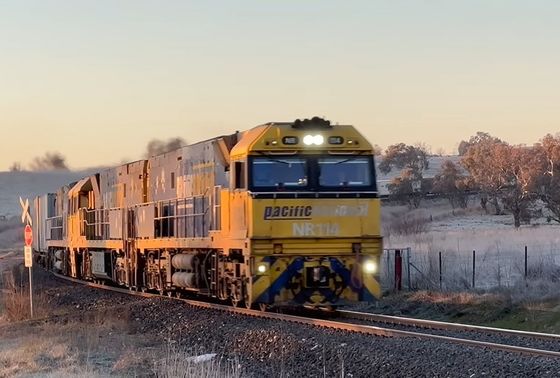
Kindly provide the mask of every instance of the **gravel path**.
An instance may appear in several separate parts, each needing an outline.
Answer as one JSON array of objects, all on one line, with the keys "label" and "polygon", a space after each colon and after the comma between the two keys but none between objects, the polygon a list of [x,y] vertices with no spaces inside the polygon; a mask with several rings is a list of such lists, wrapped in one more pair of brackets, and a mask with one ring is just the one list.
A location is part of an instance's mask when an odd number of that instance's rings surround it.
[{"label": "gravel path", "polygon": [[150,299],[133,297],[80,286],[51,279],[44,292],[51,298],[50,305],[87,314],[93,310],[105,311],[112,308],[127,314],[133,332],[148,334],[163,340],[204,353],[214,352],[238,361],[247,376],[258,377],[330,377],[335,376],[358,377],[475,377],[481,376],[500,377],[560,377],[560,359],[536,357],[412,338],[382,338],[266,319],[253,318],[212,310],[194,308],[179,302],[163,298]]}]

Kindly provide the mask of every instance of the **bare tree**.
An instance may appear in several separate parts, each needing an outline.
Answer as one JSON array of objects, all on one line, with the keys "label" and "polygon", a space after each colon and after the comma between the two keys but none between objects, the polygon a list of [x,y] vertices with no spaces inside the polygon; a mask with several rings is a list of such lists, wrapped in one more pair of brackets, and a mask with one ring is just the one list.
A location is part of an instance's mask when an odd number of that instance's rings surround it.
[{"label": "bare tree", "polygon": [[145,155],[146,159],[147,158],[157,155],[163,154],[180,148],[187,144],[183,138],[179,137],[174,137],[176,138],[171,138],[166,141],[162,140],[156,139],[151,140],[147,145]]},{"label": "bare tree", "polygon": [[66,159],[61,153],[57,152],[47,152],[44,156],[40,157],[35,157],[30,165],[32,171],[41,171],[64,170],[68,170],[68,167],[66,163]]},{"label": "bare tree", "polygon": [[21,172],[23,170],[22,166],[20,162],[14,162],[10,165],[9,170],[11,172]]},{"label": "bare tree", "polygon": [[545,166],[544,169],[544,173],[541,178],[539,194],[546,207],[551,213],[550,218],[560,224],[560,190],[557,189],[560,188],[560,135],[555,137],[549,134],[542,139],[540,144],[537,148],[541,151]]},{"label": "bare tree", "polygon": [[536,198],[537,185],[542,176],[543,168],[545,164],[543,157],[535,147],[513,146],[508,146],[508,148],[502,148],[503,153],[496,156],[501,167],[507,184],[500,193],[500,196],[505,208],[511,212],[514,218],[514,224],[516,228],[519,227],[522,220],[530,221],[531,215],[531,208]]},{"label": "bare tree", "polygon": [[441,147],[440,147],[436,149],[435,154],[438,156],[442,157],[446,155],[446,151],[445,148]]}]

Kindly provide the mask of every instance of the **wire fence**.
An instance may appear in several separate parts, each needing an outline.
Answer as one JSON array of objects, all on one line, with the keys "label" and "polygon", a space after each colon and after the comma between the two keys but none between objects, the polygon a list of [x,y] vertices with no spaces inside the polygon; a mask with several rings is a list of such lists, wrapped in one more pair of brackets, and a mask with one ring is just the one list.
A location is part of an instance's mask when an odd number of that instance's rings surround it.
[{"label": "wire fence", "polygon": [[526,246],[522,246],[519,250],[499,252],[478,252],[474,250],[469,253],[460,253],[453,251],[435,251],[416,253],[411,248],[393,249],[387,249],[383,252],[381,279],[384,290],[413,290],[422,289],[447,291],[451,290],[507,288],[515,286],[523,282],[533,280],[542,280],[552,282],[560,282],[560,248],[537,249],[533,251]]}]

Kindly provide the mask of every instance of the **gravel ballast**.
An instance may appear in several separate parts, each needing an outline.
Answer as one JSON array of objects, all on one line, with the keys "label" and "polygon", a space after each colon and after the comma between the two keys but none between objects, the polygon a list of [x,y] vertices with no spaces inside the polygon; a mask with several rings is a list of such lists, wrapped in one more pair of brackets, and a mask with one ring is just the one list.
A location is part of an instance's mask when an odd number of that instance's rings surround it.
[{"label": "gravel ballast", "polygon": [[174,300],[163,298],[140,298],[72,284],[51,278],[45,293],[50,299],[50,305],[84,314],[95,311],[120,311],[128,317],[132,332],[152,335],[163,343],[168,342],[183,348],[196,350],[202,353],[217,353],[228,359],[237,360],[246,376],[259,377],[327,377],[336,376],[359,377],[420,377],[475,377],[480,376],[503,377],[560,377],[560,359],[531,356],[464,346],[451,343],[410,338],[384,338],[273,320],[249,317],[213,310],[196,308]]}]

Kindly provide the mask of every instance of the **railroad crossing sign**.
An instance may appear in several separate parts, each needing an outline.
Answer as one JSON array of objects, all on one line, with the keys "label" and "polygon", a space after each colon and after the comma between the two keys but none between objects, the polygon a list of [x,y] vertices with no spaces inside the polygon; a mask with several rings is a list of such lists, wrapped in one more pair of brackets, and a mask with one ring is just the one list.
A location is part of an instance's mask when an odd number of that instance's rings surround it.
[{"label": "railroad crossing sign", "polygon": [[29,212],[29,201],[27,198],[24,202],[20,196],[19,200],[22,208],[22,214],[21,219],[22,223],[26,223],[30,225],[32,225],[32,218]]},{"label": "railroad crossing sign", "polygon": [[28,223],[25,227],[24,232],[24,237],[25,245],[26,247],[30,247],[32,243],[33,239],[32,229],[30,225]]},{"label": "railroad crossing sign", "polygon": [[24,263],[25,267],[31,268],[32,266],[32,247],[30,246],[25,246],[24,249]]},{"label": "railroad crossing sign", "polygon": [[24,202],[21,196],[19,199],[22,210],[22,214],[21,219],[22,223],[26,223],[24,231],[24,239],[25,243],[24,252],[24,265],[29,268],[29,275],[30,307],[30,316],[32,319],[34,315],[33,306],[33,291],[32,268],[32,249],[31,245],[33,240],[33,234],[31,226],[32,224],[32,218],[29,211],[29,201],[27,198]]}]

